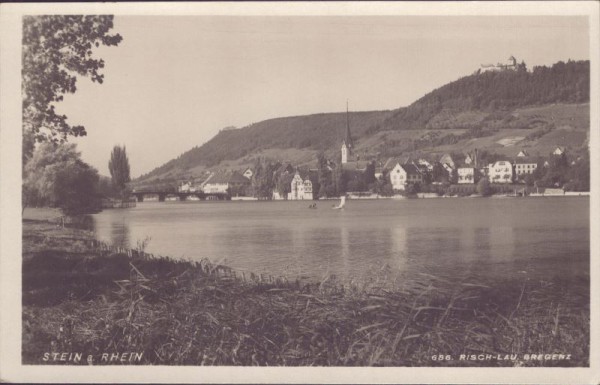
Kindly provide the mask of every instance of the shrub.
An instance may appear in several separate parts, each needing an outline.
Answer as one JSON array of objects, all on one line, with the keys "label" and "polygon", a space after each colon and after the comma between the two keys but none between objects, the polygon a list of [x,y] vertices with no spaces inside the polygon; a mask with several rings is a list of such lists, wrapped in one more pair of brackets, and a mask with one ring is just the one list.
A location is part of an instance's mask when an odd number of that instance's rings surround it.
[{"label": "shrub", "polygon": [[492,194],[492,190],[490,184],[490,183],[487,178],[483,178],[478,182],[477,187],[477,193],[483,196],[488,196]]}]

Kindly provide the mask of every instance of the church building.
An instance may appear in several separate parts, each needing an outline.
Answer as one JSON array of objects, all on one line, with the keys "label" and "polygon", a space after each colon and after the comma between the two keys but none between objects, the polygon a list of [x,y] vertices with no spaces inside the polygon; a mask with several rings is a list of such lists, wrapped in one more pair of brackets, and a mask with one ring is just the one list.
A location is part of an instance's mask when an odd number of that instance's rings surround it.
[{"label": "church building", "polygon": [[348,104],[347,107],[347,112],[346,116],[347,120],[346,131],[345,137],[342,144],[341,151],[341,164],[345,164],[352,160],[353,143],[350,131],[348,112]]}]

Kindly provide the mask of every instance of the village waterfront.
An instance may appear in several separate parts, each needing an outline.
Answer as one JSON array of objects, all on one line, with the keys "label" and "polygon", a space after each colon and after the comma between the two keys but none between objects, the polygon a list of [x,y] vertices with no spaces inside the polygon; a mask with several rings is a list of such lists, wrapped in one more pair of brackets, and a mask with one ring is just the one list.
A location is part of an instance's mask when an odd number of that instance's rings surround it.
[{"label": "village waterfront", "polygon": [[[127,364],[214,365],[459,366],[589,366],[589,197],[546,198],[469,198],[422,200],[349,201],[345,210],[331,210],[331,201],[318,202],[317,210],[307,209],[307,202],[185,202],[143,203],[132,209],[106,210],[94,216],[92,231],[59,227],[46,221],[24,221],[23,330],[23,363],[44,363],[44,353],[66,351],[101,357],[100,353],[115,350],[143,353],[139,362],[120,362]],[[58,360],[55,364],[102,364]]]}]

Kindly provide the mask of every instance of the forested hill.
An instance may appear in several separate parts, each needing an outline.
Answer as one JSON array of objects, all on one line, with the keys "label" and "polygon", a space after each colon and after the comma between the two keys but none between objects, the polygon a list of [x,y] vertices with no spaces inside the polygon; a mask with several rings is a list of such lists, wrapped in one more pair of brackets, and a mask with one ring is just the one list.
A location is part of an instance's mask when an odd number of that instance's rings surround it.
[{"label": "forested hill", "polygon": [[476,73],[445,85],[427,94],[406,108],[399,109],[389,118],[381,124],[371,129],[370,133],[381,130],[393,130],[435,128],[471,128],[472,122],[465,122],[466,126],[462,127],[444,125],[445,116],[449,112],[482,111],[491,112],[499,110],[512,110],[519,107],[557,103],[581,103],[589,101],[590,61],[561,61],[550,67],[543,66],[535,67],[528,72],[523,64],[518,71],[511,71]]},{"label": "forested hill", "polygon": [[[377,149],[383,143],[375,143],[385,136],[375,135],[380,131],[466,129],[500,129],[507,126],[506,120],[515,109],[557,103],[589,103],[590,61],[570,61],[556,63],[550,67],[542,66],[527,70],[524,63],[515,71],[475,73],[447,84],[427,94],[409,106],[390,111],[350,112],[350,122],[353,138],[359,142],[369,142],[370,149]],[[280,149],[286,158],[281,160],[299,160],[299,154],[314,155],[315,151],[324,150],[331,153],[339,148],[346,125],[346,113],[324,113],[311,115],[270,119],[239,129],[230,128],[224,129],[202,146],[195,147],[138,179],[139,182],[166,176],[170,178],[203,168],[217,167],[225,161],[253,158],[264,150]]]},{"label": "forested hill", "polygon": [[[285,149],[289,148],[319,150],[326,150],[333,146],[340,146],[346,128],[346,113],[324,113],[312,115],[278,118],[262,121],[240,129],[227,128],[222,130],[213,138],[201,146],[195,147],[140,178],[141,179],[163,174],[175,168],[187,169],[200,165],[211,167],[225,160],[237,159],[264,149],[278,148]],[[352,129],[352,134],[357,137],[363,136],[366,130],[380,123],[391,115],[391,111],[374,111],[370,112],[349,112],[349,119]]]}]

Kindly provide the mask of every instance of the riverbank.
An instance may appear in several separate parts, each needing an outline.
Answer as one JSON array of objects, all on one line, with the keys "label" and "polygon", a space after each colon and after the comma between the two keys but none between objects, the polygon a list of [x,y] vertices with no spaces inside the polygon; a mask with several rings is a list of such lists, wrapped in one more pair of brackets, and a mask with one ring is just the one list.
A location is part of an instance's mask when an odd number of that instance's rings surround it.
[{"label": "riverbank", "polygon": [[[206,260],[197,263],[165,258],[151,258],[140,250],[115,250],[95,240],[90,232],[69,228],[64,229],[48,222],[27,220],[23,225],[23,364],[145,364],[168,365],[411,366],[589,366],[589,282],[564,280],[559,276],[545,280],[514,278],[481,281],[476,277],[449,278],[420,274],[393,285],[386,285],[385,273],[360,284],[349,284],[330,277],[321,282],[306,283],[255,276],[240,276],[226,267],[213,265]],[[102,360],[105,353],[135,353],[113,362]],[[55,355],[49,353],[81,353],[82,361],[68,361],[79,356]]]},{"label": "riverbank", "polygon": [[[444,198],[478,198],[483,196],[477,193],[475,185],[456,185],[457,189],[447,194],[432,192],[420,192],[409,195],[398,193],[391,195],[382,195],[371,193],[348,192],[345,196],[349,199],[354,200],[371,200],[402,199],[427,198],[427,199]],[[524,197],[573,197],[577,196],[584,197],[590,197],[590,191],[584,192],[564,191],[560,190],[547,193],[528,192]],[[509,189],[490,194],[484,197],[523,197],[522,192],[523,186],[518,186],[520,193],[515,193],[513,186],[508,186]],[[277,202],[288,201],[287,199],[261,199],[249,196],[236,196],[229,199],[230,201],[257,202],[273,201]],[[320,197],[315,200],[324,201],[330,200],[339,201],[341,197]],[[188,201],[205,201],[194,196],[190,196],[184,200]],[[164,201],[179,201],[180,199],[176,197],[167,197]],[[145,198],[145,202],[158,202],[158,199]],[[106,206],[106,208],[120,208],[116,205],[114,206]],[[130,206],[120,206],[121,208],[126,207],[135,207],[135,203]]]}]

